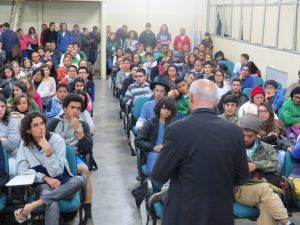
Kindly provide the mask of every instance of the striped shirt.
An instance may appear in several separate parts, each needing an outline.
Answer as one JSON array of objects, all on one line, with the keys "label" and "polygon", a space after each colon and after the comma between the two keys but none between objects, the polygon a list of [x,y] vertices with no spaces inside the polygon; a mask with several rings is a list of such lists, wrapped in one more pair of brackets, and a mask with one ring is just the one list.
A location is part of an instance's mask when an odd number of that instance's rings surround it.
[{"label": "striped shirt", "polygon": [[128,104],[129,105],[134,106],[134,103],[136,99],[136,97],[141,96],[145,96],[149,97],[152,95],[152,91],[150,88],[149,82],[148,84],[146,81],[145,85],[142,86],[135,82],[136,83],[131,84],[128,88],[125,94],[125,96],[123,102],[124,104]]}]

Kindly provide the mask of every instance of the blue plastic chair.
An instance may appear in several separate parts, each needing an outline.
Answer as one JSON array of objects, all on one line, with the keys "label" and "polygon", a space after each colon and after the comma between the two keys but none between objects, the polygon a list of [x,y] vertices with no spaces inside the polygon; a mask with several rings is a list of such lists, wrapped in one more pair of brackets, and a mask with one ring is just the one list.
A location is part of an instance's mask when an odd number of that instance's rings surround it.
[{"label": "blue plastic chair", "polygon": [[233,62],[229,61],[225,60],[227,61],[219,61],[219,64],[223,64],[227,66],[229,74],[228,74],[231,78],[233,76],[234,64]]},{"label": "blue plastic chair", "polygon": [[263,79],[260,77],[254,77],[255,81],[255,86],[259,86],[263,87],[264,83]]},{"label": "blue plastic chair", "polygon": [[[0,213],[7,205],[8,201],[8,197],[6,193],[2,193],[1,191],[0,196]],[[0,144],[1,151],[3,151],[4,155],[4,161],[5,165],[4,166],[5,170],[5,174],[8,175],[9,173],[8,157],[6,151],[4,151],[4,150],[1,143]]]},{"label": "blue plastic chair", "polygon": [[247,95],[250,100],[252,88],[245,88],[245,90],[244,88],[242,92],[246,95]]},{"label": "blue plastic chair", "polygon": [[[293,157],[290,152],[286,151],[284,162],[283,171],[283,176],[288,177],[289,177],[289,176],[294,168],[295,168],[296,165],[300,163],[300,162],[293,158]],[[300,211],[300,202],[298,199],[295,204],[298,209],[299,207],[299,210],[292,210],[295,211]]]},{"label": "blue plastic chair", "polygon": [[129,132],[130,142],[130,146],[132,153],[132,155],[135,155],[136,150],[135,147],[134,140],[137,135],[138,131],[138,130],[135,125],[140,115],[144,104],[149,101],[150,98],[145,96],[139,96],[135,101],[135,103],[133,111],[131,115],[130,123],[129,125],[130,129]]}]

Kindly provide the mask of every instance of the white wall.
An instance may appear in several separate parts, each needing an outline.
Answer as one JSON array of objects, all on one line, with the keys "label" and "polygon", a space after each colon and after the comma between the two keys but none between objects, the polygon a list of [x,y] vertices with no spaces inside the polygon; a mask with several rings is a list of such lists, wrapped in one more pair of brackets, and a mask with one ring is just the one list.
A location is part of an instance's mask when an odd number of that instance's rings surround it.
[{"label": "white wall", "polygon": [[147,0],[109,0],[107,3],[107,11],[108,19],[107,23],[112,26],[112,30],[115,31],[123,25],[127,25],[130,31],[132,29],[140,33],[145,29],[146,22],[150,22],[152,25],[152,31],[156,34],[158,33],[162,24],[167,24],[170,32],[172,35],[172,40],[178,34],[181,27],[186,28],[187,35],[191,35],[192,31],[204,29],[206,24],[205,16],[206,8],[206,1],[192,0]]},{"label": "white wall", "polygon": [[[99,27],[100,23],[100,2],[50,2],[46,1],[42,3],[42,19],[41,23],[45,23],[49,25],[49,22],[53,21],[57,24],[62,22],[66,22],[69,30],[72,30],[73,25],[77,23],[81,27],[87,27],[90,31],[95,24]],[[21,28],[27,33],[30,26],[35,27],[37,31],[38,23],[38,1],[23,1],[22,4],[22,8],[20,28]],[[11,2],[4,2],[0,1],[0,23],[9,22],[11,10]]]}]

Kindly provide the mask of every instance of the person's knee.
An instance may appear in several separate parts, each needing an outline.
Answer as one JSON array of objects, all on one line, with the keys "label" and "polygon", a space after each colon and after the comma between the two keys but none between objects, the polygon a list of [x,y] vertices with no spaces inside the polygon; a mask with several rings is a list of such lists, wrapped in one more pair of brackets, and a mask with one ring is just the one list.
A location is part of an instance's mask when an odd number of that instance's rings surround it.
[{"label": "person's knee", "polygon": [[84,174],[86,178],[86,179],[90,179],[90,172],[88,166],[85,164],[80,164],[82,165],[78,166],[78,171]]}]

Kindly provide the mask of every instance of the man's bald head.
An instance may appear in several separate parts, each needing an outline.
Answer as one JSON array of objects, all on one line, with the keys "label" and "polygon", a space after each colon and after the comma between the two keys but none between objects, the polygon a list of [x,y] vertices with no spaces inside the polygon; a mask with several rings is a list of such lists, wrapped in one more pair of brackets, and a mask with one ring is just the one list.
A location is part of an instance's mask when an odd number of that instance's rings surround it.
[{"label": "man's bald head", "polygon": [[208,80],[195,80],[191,85],[190,90],[191,94],[190,101],[191,110],[198,108],[214,108],[217,104],[219,99],[218,98],[218,89],[215,83],[212,82]]}]

